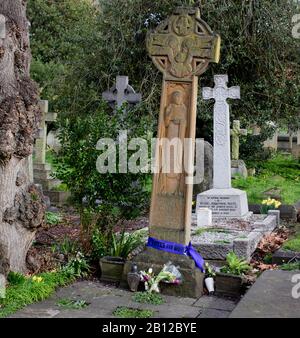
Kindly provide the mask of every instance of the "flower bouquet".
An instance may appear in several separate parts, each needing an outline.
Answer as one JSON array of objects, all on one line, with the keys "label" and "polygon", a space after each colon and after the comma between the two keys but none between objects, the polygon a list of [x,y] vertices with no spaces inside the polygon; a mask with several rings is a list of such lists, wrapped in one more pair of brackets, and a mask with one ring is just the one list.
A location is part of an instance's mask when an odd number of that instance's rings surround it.
[{"label": "flower bouquet", "polygon": [[176,267],[170,262],[166,264],[165,264],[163,268],[159,273],[158,275],[155,275],[152,268],[149,268],[148,272],[142,271],[140,271],[141,281],[145,282],[145,290],[150,293],[154,292],[159,293],[160,293],[159,284],[161,282],[169,283],[170,284],[179,285],[182,281],[182,277],[177,267]]},{"label": "flower bouquet", "polygon": [[269,198],[262,201],[261,214],[267,214],[269,210],[273,210],[278,209],[281,205],[282,203],[279,201],[275,200],[277,199],[274,199]]}]

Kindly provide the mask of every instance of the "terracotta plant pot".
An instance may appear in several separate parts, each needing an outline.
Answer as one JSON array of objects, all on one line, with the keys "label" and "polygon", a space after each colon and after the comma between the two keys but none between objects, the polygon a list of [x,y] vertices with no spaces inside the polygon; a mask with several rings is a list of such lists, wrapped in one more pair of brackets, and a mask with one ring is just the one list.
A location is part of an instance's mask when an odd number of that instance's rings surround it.
[{"label": "terracotta plant pot", "polygon": [[240,276],[222,273],[217,273],[216,278],[216,290],[217,294],[237,298],[235,297],[240,297],[242,292],[242,288],[243,278]]},{"label": "terracotta plant pot", "polygon": [[209,278],[205,278],[205,285],[209,293],[210,294],[214,292],[215,291],[214,286],[214,279],[211,277],[207,277]]},{"label": "terracotta plant pot", "polygon": [[124,265],[126,260],[120,257],[113,257],[107,256],[100,259],[101,276],[100,280],[102,281],[109,282],[120,282],[122,277]]}]

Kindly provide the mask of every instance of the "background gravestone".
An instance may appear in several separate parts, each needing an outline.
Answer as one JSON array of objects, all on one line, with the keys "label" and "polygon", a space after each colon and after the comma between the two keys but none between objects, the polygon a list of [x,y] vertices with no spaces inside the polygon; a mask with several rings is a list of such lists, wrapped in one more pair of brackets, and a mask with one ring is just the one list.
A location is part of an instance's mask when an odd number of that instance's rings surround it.
[{"label": "background gravestone", "polygon": [[204,155],[201,150],[198,155],[198,153],[197,152],[196,156],[200,156],[200,160],[196,160],[196,166],[198,162],[202,166],[201,162],[202,163],[204,164],[204,167],[198,168],[196,168],[196,170],[200,170],[203,177],[202,183],[198,183],[194,184],[193,194],[194,198],[200,193],[212,189],[213,185],[213,152],[214,150],[212,145],[208,142],[203,140],[204,144]]}]

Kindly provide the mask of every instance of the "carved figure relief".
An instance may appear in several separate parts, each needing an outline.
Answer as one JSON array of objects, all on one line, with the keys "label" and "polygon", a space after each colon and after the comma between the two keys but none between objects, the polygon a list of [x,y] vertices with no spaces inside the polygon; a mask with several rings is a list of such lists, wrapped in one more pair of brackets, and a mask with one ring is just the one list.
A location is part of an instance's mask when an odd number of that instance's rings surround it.
[{"label": "carved figure relief", "polygon": [[163,194],[183,195],[184,191],[184,176],[183,155],[184,149],[183,149],[187,126],[187,108],[183,101],[184,94],[179,90],[175,90],[171,95],[170,103],[166,109],[163,122],[161,128],[161,139],[162,141],[160,155],[161,171],[159,175],[159,192]]}]

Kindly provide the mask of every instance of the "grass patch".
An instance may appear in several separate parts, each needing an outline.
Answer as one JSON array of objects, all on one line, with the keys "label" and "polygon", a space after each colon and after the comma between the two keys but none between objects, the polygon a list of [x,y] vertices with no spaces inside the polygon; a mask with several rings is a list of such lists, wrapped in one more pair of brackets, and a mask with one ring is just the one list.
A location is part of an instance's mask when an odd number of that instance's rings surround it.
[{"label": "grass patch", "polygon": [[300,270],[300,261],[292,263],[289,263],[281,265],[281,270],[289,271]]},{"label": "grass patch", "polygon": [[153,316],[154,312],[150,310],[144,310],[131,308],[125,307],[117,307],[117,308],[113,313],[113,314],[115,317],[124,318],[149,318]]},{"label": "grass patch", "polygon": [[65,299],[60,299],[57,303],[58,306],[63,308],[66,309],[72,309],[77,310],[85,308],[89,305],[85,300],[75,300],[67,299],[63,298]]},{"label": "grass patch", "polygon": [[9,316],[11,314],[23,308],[27,305],[46,299],[55,291],[57,287],[64,286],[74,281],[75,279],[73,275],[66,269],[63,269],[56,272],[52,272],[44,273],[28,278],[20,274],[10,273],[8,277],[8,282],[9,284],[6,290],[5,297],[6,298],[0,299],[0,318]]},{"label": "grass patch", "polygon": [[300,252],[300,235],[299,233],[296,237],[289,240],[284,243],[282,247],[283,250],[290,251]]},{"label": "grass patch", "polygon": [[165,301],[162,297],[161,295],[155,293],[141,292],[137,292],[133,297],[133,301],[140,303],[143,303],[155,305],[161,305],[161,304],[165,303]]},{"label": "grass patch", "polygon": [[264,192],[272,189],[281,190],[280,196],[281,194],[282,203],[287,204],[294,204],[299,200],[300,192],[300,162],[295,159],[291,156],[284,156],[278,153],[275,157],[269,160],[258,163],[258,174],[253,177],[248,177],[247,179],[241,178],[237,178],[232,181],[233,187],[239,189],[244,190],[247,192],[249,204],[260,204],[262,200],[266,198]]}]

